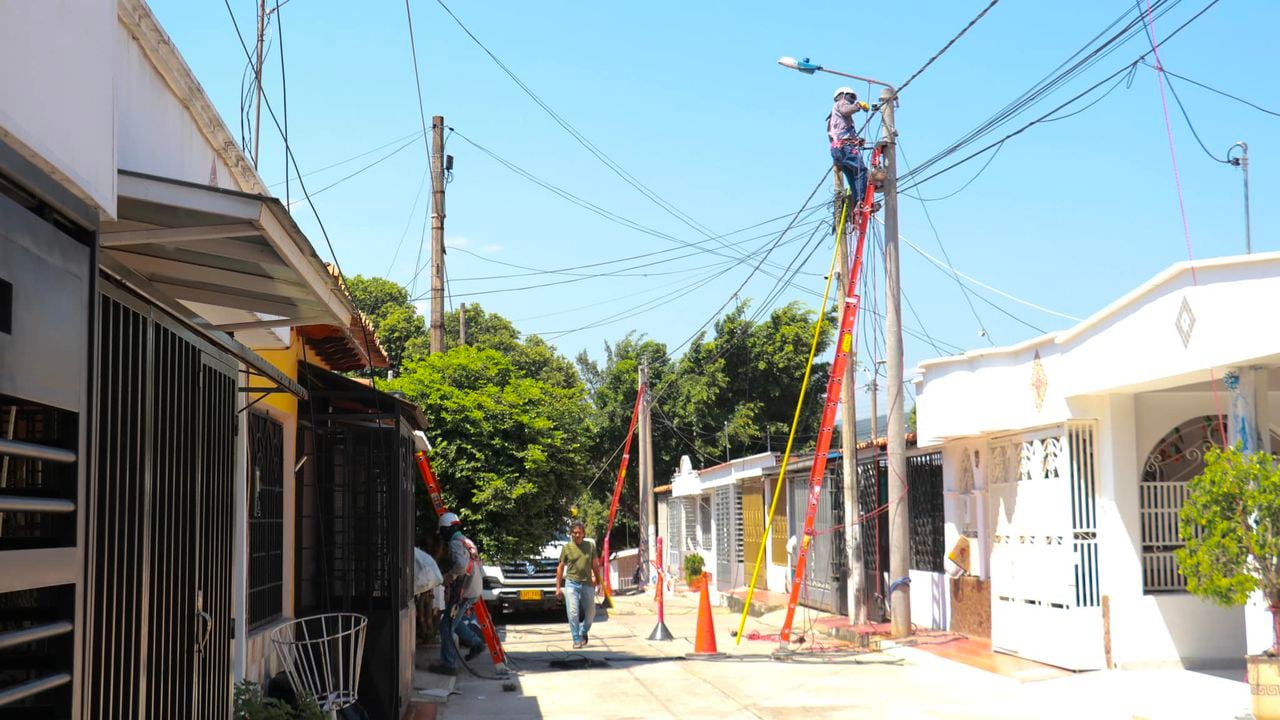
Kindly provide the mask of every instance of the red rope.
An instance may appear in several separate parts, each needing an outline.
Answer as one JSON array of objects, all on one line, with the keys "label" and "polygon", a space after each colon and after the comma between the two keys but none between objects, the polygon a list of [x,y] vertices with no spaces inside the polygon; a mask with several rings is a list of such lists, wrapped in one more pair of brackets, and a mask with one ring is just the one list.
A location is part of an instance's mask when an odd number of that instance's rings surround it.
[{"label": "red rope", "polygon": [[[1178,165],[1176,150],[1165,89],[1164,70],[1158,49],[1159,45],[1154,36],[1154,21],[1152,17],[1150,0],[1146,0],[1146,10],[1143,17],[1145,22],[1154,57],[1166,131],[1171,156],[1174,178],[1188,259],[1193,262],[1190,266],[1193,286],[1199,286],[1194,260],[1191,237]],[[1209,371],[1215,405],[1224,443],[1227,439],[1226,422],[1214,369],[1210,366]]]}]

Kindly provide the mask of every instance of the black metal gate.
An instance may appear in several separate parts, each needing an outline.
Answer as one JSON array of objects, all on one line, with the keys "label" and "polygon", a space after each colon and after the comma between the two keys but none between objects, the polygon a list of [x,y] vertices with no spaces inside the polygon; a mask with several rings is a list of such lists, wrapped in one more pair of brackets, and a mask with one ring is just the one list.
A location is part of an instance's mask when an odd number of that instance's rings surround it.
[{"label": "black metal gate", "polygon": [[310,459],[301,467],[297,493],[298,612],[357,612],[369,618],[359,692],[361,706],[374,718],[396,718],[411,680],[411,659],[403,644],[404,612],[412,605],[415,490],[419,482],[410,427],[403,416],[405,409],[395,398],[305,363],[298,370],[311,398],[300,404],[300,451]]},{"label": "black metal gate", "polygon": [[[828,462],[824,477],[807,564],[805,583],[799,604],[837,614],[845,614],[847,603],[846,583],[845,544],[843,528],[843,483],[838,459]],[[789,522],[793,533],[803,532],[808,503],[808,479],[809,468],[800,462],[796,470],[797,474],[788,481],[790,496],[790,513]]]},{"label": "black metal gate", "polygon": [[158,311],[116,287],[105,286],[101,297],[96,466],[89,487],[88,574],[85,716],[103,720],[119,718],[227,718],[230,713],[231,675],[233,494],[236,422],[235,367],[230,360]]}]

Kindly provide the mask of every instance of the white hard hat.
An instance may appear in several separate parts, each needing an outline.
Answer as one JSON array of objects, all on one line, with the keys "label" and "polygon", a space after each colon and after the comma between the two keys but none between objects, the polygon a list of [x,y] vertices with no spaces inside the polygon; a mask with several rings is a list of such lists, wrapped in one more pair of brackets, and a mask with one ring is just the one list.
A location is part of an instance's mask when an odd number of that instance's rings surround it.
[{"label": "white hard hat", "polygon": [[460,524],[460,519],[454,512],[446,512],[439,517],[439,526],[442,528],[446,528],[455,525]]},{"label": "white hard hat", "polygon": [[846,86],[842,86],[834,91],[833,99],[838,99],[841,95],[846,94],[852,94],[856,97],[856,92],[852,89]]}]

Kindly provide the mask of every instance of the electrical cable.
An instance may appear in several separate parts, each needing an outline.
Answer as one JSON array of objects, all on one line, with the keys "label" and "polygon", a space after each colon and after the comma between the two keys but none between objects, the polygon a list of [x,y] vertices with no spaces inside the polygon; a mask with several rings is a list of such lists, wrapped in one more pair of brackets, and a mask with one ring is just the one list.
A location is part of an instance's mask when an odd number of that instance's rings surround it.
[{"label": "electrical cable", "polygon": [[429,164],[424,170],[412,204],[411,209],[387,270],[383,276],[389,276],[394,268],[400,250],[406,237],[413,220],[416,215],[417,207],[426,184],[427,178],[430,172]]},{"label": "electrical cable", "polygon": [[[275,11],[277,35],[279,50],[282,97],[283,133],[282,133],[284,144],[289,145],[288,134],[289,125],[288,114],[288,104],[287,81],[282,17],[280,11],[283,4],[279,0],[275,1]],[[290,172],[288,158],[284,158],[285,178],[285,207],[290,206]]]},{"label": "electrical cable", "polygon": [[[411,13],[410,0],[405,0],[405,7],[412,62],[415,80],[415,87],[420,120],[421,134],[424,145],[424,149],[429,167],[431,166],[431,151],[424,106],[418,61],[416,53],[416,42],[414,34],[414,25]],[[435,176],[431,174],[431,187],[433,194],[435,191]]]},{"label": "electrical cable", "polygon": [[[1138,17],[1126,23],[1123,28],[1065,71],[1047,77],[994,116],[945,149],[918,166],[899,180],[912,179],[930,170],[932,166],[1005,123],[1113,52],[1127,42],[1137,37],[1142,30],[1142,18]],[[1001,142],[1017,136],[1037,123],[1044,122],[1059,111],[1130,69],[1133,63],[1129,63],[1045,114],[1040,116],[1011,133],[937,172],[900,189],[900,192],[909,190],[982,154]],[[1215,5],[1219,0],[1214,0],[1167,36],[1164,41],[1171,39]],[[1127,10],[1123,15],[1061,65],[1060,69],[1087,49],[1091,44],[1130,14]],[[1157,17],[1172,10],[1182,0],[1158,0],[1154,7]],[[1149,49],[1132,62],[1139,62],[1152,53]]]},{"label": "electrical cable", "polygon": [[[316,169],[303,173],[302,177],[309,177],[318,173],[344,165],[384,149],[407,141],[414,140],[421,135],[421,131],[415,131],[357,154]],[[284,179],[265,186],[272,189],[286,183]]]},{"label": "electrical cable", "polygon": [[383,156],[353,172],[311,193],[309,197],[314,197],[325,192],[334,187],[362,174],[372,168],[386,161],[398,154],[405,149],[414,144],[415,140],[410,140]]},{"label": "electrical cable", "polygon": [[[1250,101],[1223,91],[1185,76],[1170,71],[1162,66],[1159,70],[1164,73],[1167,77],[1171,76],[1192,84],[1209,91],[1253,108],[1263,113],[1277,117],[1280,117],[1280,112],[1274,111],[1260,106]],[[1157,69],[1144,59],[1141,63],[1154,69]]]},{"label": "electrical cable", "polygon": [[979,21],[997,4],[999,0],[991,0],[977,15],[922,66],[897,88],[892,99],[898,96],[917,78],[945,53]]},{"label": "electrical cable", "polygon": [[1208,157],[1216,162],[1224,164],[1231,164],[1228,160],[1220,158],[1213,154],[1206,146],[1200,137],[1185,108],[1172,82],[1166,77],[1165,82],[1194,138],[1202,150]]}]

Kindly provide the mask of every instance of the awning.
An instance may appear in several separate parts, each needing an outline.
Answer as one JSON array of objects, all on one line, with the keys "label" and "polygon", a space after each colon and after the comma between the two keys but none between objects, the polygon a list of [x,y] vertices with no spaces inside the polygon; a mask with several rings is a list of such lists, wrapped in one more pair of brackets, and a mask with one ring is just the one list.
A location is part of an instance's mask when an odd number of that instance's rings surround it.
[{"label": "awning", "polygon": [[[103,255],[146,279],[155,291],[177,301],[218,331],[235,334],[239,342],[256,349],[277,349],[289,346],[288,327],[326,324],[349,336],[352,320],[359,315],[278,199],[126,171],[119,172],[118,220],[103,224],[100,239]],[[360,342],[351,342],[356,353],[365,354]]]}]

